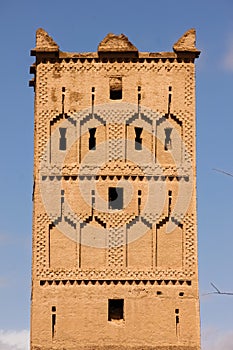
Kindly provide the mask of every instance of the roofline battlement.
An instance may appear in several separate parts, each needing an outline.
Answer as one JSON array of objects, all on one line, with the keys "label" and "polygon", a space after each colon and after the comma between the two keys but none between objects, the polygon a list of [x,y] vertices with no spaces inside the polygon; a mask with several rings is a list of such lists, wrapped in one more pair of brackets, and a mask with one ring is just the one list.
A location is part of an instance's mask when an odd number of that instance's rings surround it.
[{"label": "roofline battlement", "polygon": [[78,58],[82,59],[85,58],[107,58],[105,57],[114,58],[130,58],[134,59],[136,58],[140,59],[145,58],[178,58],[186,57],[195,58],[199,57],[200,52],[196,47],[196,33],[195,29],[189,29],[173,46],[173,52],[139,52],[138,50],[129,40],[124,34],[117,35],[110,33],[102,40],[98,46],[97,52],[80,53],[64,52],[60,50],[58,45],[44,29],[39,28],[36,33],[36,47],[30,51],[32,56],[47,58],[69,58],[73,59]]}]

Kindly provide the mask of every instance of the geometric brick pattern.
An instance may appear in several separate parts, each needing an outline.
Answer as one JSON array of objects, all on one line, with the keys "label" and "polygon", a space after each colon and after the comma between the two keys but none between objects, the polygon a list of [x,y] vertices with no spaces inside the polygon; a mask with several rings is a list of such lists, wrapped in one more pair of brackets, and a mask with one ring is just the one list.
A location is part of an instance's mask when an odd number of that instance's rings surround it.
[{"label": "geometric brick pattern", "polygon": [[[195,46],[195,30],[190,30],[174,45],[173,52],[153,53],[139,52],[123,34],[116,36],[110,33],[100,44],[96,53],[64,53],[43,29],[38,29],[36,47],[31,53],[37,57],[32,69],[36,76],[30,85],[35,88],[35,144],[34,189],[32,314],[31,349],[38,350],[129,349],[136,350],[199,349],[198,289],[195,166],[195,71],[194,62],[199,53]],[[111,304],[122,308],[121,313],[116,316]]]},{"label": "geometric brick pattern", "polygon": [[108,262],[108,267],[113,269],[115,273],[118,270],[122,270],[124,267],[124,249],[125,245],[124,238],[124,231],[125,231],[123,227],[120,227],[116,228],[111,228],[109,231],[109,237]]}]

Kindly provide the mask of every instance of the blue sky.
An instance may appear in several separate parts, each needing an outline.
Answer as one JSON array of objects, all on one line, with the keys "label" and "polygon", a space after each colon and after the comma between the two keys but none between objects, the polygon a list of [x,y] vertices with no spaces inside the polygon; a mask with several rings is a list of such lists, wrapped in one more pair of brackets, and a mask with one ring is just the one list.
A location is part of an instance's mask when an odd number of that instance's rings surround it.
[{"label": "blue sky", "polygon": [[1,166],[0,199],[0,350],[26,350],[29,325],[31,250],[31,239],[33,148],[33,89],[28,87],[29,67],[35,59],[28,54],[35,45],[35,30],[41,26],[53,37],[63,51],[95,51],[99,43],[109,31],[117,34],[124,33],[140,51],[172,51],[172,46],[185,31],[193,27],[197,30],[197,46],[202,52],[197,62],[197,146],[199,261],[202,338],[203,350],[232,349],[233,339],[233,296],[210,295],[202,296],[207,292],[213,291],[210,281],[223,291],[233,291],[233,279],[232,275],[233,263],[233,227],[231,222],[233,211],[233,177],[216,172],[212,168],[218,168],[233,174],[232,150],[233,116],[232,108],[233,98],[233,0],[160,1],[152,0],[108,0],[90,1],[69,0],[31,1],[1,0],[0,5],[0,26],[1,40],[0,73],[1,124],[0,151]]}]

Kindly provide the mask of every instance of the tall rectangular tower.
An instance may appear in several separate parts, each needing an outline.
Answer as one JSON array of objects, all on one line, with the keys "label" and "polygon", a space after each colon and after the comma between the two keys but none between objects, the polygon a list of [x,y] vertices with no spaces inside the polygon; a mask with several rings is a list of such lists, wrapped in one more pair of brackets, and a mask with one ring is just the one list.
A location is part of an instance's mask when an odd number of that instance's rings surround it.
[{"label": "tall rectangular tower", "polygon": [[157,349],[200,350],[196,206],[195,103],[195,60],[200,53],[195,46],[195,30],[191,29],[182,36],[173,47],[173,52],[151,53],[138,51],[125,35],[108,34],[99,45],[96,53],[72,53],[62,52],[52,38],[42,29],[38,29],[36,36],[36,48],[30,53],[37,58],[30,71],[36,76],[30,82],[35,92],[34,186],[32,285],[31,318],[31,350],[63,349],[70,350],[112,349],[116,350]]}]

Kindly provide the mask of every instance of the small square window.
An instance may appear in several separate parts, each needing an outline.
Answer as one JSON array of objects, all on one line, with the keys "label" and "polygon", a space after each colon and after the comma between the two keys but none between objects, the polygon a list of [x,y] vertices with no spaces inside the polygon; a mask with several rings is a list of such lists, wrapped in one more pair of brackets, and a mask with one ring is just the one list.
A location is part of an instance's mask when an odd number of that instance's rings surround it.
[{"label": "small square window", "polygon": [[108,321],[121,320],[125,319],[124,318],[124,299],[109,299],[108,302]]},{"label": "small square window", "polygon": [[109,187],[108,195],[109,205],[109,209],[116,209],[120,210],[123,209],[123,188],[119,187]]}]

